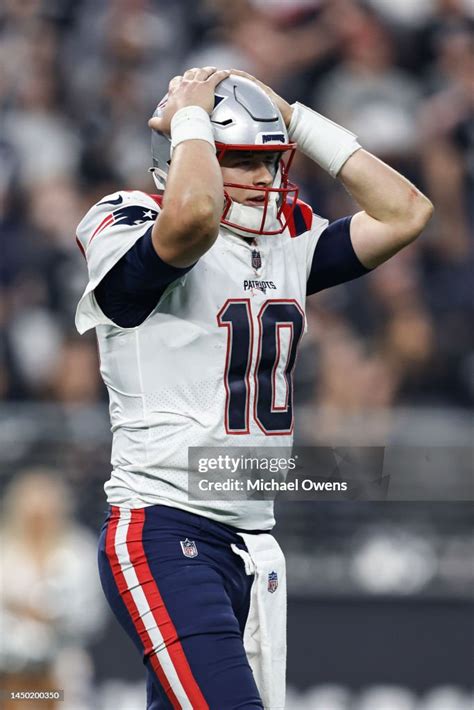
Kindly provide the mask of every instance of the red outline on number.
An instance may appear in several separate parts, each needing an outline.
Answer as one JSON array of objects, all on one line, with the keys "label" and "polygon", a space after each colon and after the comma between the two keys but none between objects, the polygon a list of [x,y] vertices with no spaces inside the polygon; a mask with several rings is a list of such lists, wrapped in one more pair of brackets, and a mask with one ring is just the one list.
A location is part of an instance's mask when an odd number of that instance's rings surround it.
[{"label": "red outline on number", "polygon": [[289,328],[291,332],[287,358],[283,372],[285,372],[291,352],[294,336],[294,326],[292,322],[276,323],[276,337],[277,351],[274,365],[272,369],[272,395],[271,412],[286,411],[288,407],[289,391],[290,389],[287,377],[285,375],[286,395],[285,404],[282,406],[275,406],[276,392],[276,372],[281,356],[281,348],[280,329],[285,328]]},{"label": "red outline on number", "polygon": [[[263,304],[257,316],[258,324],[258,348],[257,357],[254,370],[254,419],[260,429],[266,436],[287,435],[292,435],[294,428],[294,416],[292,416],[291,429],[284,431],[267,431],[258,418],[257,411],[257,406],[259,389],[258,378],[258,371],[261,357],[262,331],[262,312],[272,303],[294,303],[303,317],[303,325],[300,337],[296,345],[295,360],[294,366],[290,376],[292,381],[294,368],[296,364],[297,350],[299,343],[304,332],[305,314],[299,303],[294,299],[268,299]],[[291,405],[293,409],[293,389],[292,387]],[[286,323],[291,323],[291,321],[286,321]],[[272,401],[273,399],[273,389],[272,391]]]},{"label": "red outline on number", "polygon": [[[226,357],[224,375],[224,384],[226,392],[225,415],[224,421],[226,433],[232,435],[245,435],[250,433],[249,421],[250,399],[250,372],[252,363],[254,331],[250,299],[227,299],[216,316],[218,327],[225,327],[227,331]],[[231,430],[229,426],[229,417],[230,391],[228,381],[230,359],[230,355],[232,348],[232,327],[231,322],[222,322],[221,317],[230,303],[243,303],[246,307],[249,326],[249,347],[246,370],[244,379],[246,387],[245,426],[245,430]]]}]

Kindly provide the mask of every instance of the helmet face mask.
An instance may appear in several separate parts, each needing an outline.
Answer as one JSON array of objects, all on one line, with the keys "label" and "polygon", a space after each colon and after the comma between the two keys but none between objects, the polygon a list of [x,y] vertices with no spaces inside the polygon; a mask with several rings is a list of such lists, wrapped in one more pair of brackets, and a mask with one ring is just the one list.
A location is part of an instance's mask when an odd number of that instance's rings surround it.
[{"label": "helmet face mask", "polygon": [[[220,164],[229,151],[279,153],[281,158],[271,186],[265,187],[224,181],[225,204],[221,222],[227,229],[241,235],[275,235],[284,232],[295,206],[299,188],[289,181],[288,173],[297,145],[289,142],[286,126],[278,109],[264,91],[252,81],[236,75],[231,75],[218,84],[215,91],[215,105],[210,117],[215,140],[217,157]],[[170,137],[162,133],[152,130],[153,177],[158,187],[164,189],[169,168],[171,143]],[[264,198],[258,206],[238,203],[231,197],[225,188],[235,188],[262,194]],[[159,116],[166,102],[166,96],[158,106],[154,115]]]},{"label": "helmet face mask", "polygon": [[[246,183],[236,183],[224,181],[225,206],[221,220],[222,224],[240,233],[271,235],[281,234],[285,229],[291,217],[298,196],[299,188],[289,181],[288,174],[296,148],[295,144],[290,144],[282,150],[280,146],[274,145],[268,145],[259,149],[254,146],[243,145],[245,146],[225,145],[217,143],[217,159],[221,164],[227,153],[239,151],[246,153],[265,152],[280,153],[278,164],[271,187],[251,185]],[[232,210],[234,201],[225,188],[234,188],[254,192],[263,196],[262,204],[258,206],[246,207],[254,212],[253,224],[243,224],[241,220],[235,222],[232,213],[236,211],[242,214],[242,207],[238,210]],[[258,215],[260,219],[256,223],[254,218]]]}]

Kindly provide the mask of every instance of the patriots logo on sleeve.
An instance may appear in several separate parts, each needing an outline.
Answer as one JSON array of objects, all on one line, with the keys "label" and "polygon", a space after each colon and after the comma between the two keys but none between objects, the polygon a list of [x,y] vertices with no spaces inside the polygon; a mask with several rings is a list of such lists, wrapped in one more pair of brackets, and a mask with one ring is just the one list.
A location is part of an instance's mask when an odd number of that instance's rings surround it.
[{"label": "patriots logo on sleeve", "polygon": [[144,206],[131,205],[119,208],[107,215],[98,226],[90,238],[89,243],[99,234],[105,229],[117,225],[124,225],[137,226],[151,221],[155,221],[158,215],[158,211]]}]

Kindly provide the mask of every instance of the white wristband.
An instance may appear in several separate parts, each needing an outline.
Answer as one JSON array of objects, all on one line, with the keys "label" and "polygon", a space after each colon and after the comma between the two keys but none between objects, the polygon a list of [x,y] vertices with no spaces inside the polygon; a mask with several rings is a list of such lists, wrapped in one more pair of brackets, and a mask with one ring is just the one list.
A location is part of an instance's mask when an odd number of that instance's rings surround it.
[{"label": "white wristband", "polygon": [[209,114],[201,107],[197,106],[187,106],[177,111],[172,118],[170,127],[171,131],[171,157],[175,147],[181,143],[188,140],[202,140],[206,141],[215,147],[214,136]]},{"label": "white wristband", "polygon": [[295,141],[301,151],[335,178],[349,157],[361,147],[354,134],[309,108],[296,101],[292,106],[294,110],[288,131],[290,140]]}]

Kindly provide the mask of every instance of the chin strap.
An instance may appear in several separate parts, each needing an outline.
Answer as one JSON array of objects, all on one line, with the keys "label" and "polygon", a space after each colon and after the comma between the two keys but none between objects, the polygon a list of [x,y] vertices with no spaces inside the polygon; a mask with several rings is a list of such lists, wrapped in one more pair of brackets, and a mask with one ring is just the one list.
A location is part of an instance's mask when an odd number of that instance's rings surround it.
[{"label": "chin strap", "polygon": [[[254,230],[260,230],[264,208],[241,204],[231,200],[231,206],[225,217],[225,221],[233,224],[224,224],[225,228],[235,234],[246,237],[259,235],[248,231],[249,229]],[[263,230],[272,232],[277,230],[282,226],[277,218],[278,208],[276,195],[271,195],[269,199]]]}]

